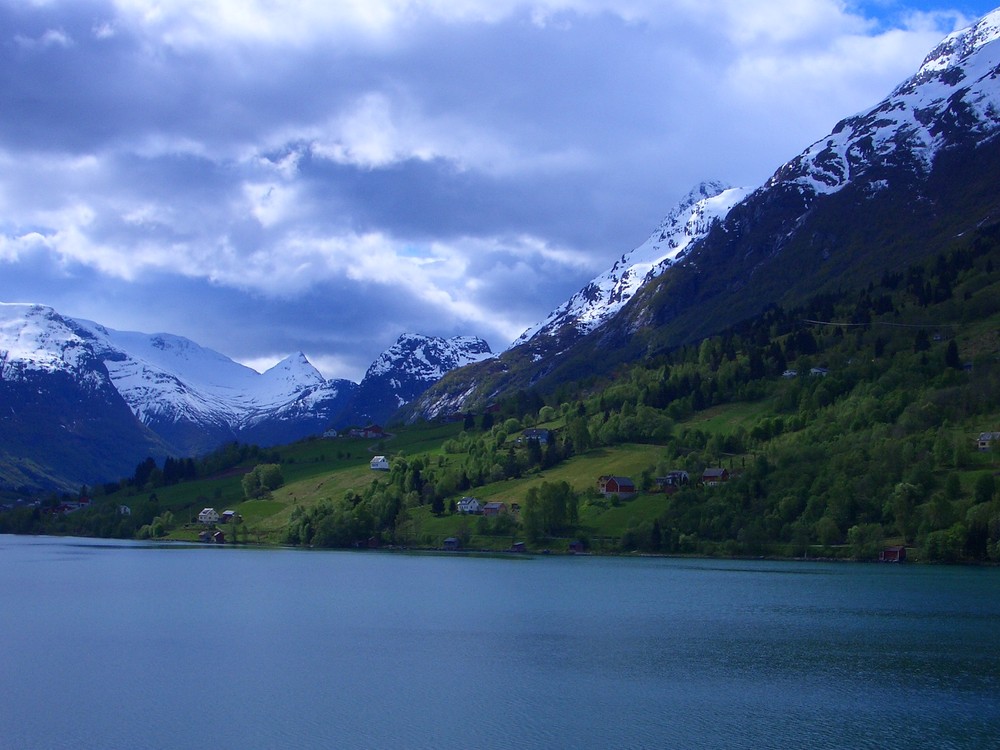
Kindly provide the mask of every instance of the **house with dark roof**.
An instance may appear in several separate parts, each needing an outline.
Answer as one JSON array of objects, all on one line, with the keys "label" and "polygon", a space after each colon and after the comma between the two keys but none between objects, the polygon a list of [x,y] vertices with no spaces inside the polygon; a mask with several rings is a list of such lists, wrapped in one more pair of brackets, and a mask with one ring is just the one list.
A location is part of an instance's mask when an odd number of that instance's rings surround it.
[{"label": "house with dark roof", "polygon": [[547,429],[530,428],[523,431],[519,442],[522,440],[526,442],[534,441],[542,445],[548,445],[552,438],[552,432]]},{"label": "house with dark roof", "polygon": [[990,451],[994,442],[1000,441],[1000,432],[983,432],[978,436],[977,444],[978,450],[983,452]]},{"label": "house with dark roof", "polygon": [[730,475],[727,469],[719,467],[711,467],[705,469],[702,475],[702,481],[705,486],[717,486],[729,480]]},{"label": "house with dark roof", "polygon": [[630,477],[611,475],[598,477],[598,491],[606,497],[616,497],[620,499],[625,499],[633,497],[637,494],[637,489]]},{"label": "house with dark roof", "polygon": [[473,497],[464,497],[457,503],[457,512],[461,514],[480,514],[482,511],[482,505],[479,500]]},{"label": "house with dark roof", "polygon": [[690,480],[688,472],[681,470],[674,470],[669,472],[664,476],[655,478],[654,482],[658,491],[669,493],[677,492],[680,488],[689,484]]}]

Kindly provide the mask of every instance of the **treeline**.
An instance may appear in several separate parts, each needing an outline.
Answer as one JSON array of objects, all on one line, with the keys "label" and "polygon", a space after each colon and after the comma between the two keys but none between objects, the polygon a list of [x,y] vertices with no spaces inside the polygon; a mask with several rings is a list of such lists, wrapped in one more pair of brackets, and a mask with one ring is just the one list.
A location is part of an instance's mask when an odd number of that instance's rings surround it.
[{"label": "treeline", "polygon": [[[754,319],[721,334],[620,371],[612,382],[564,385],[554,397],[525,390],[511,395],[485,414],[467,416],[462,434],[446,442],[442,458],[395,457],[388,473],[363,491],[294,511],[286,536],[289,543],[329,546],[406,541],[414,537],[413,509],[426,504],[437,515],[453,512],[455,499],[479,486],[540,472],[591,448],[638,442],[662,446],[662,458],[638,477],[642,490],[652,490],[654,478],[681,469],[697,478],[707,466],[729,467],[733,479],[715,488],[696,482],[664,498],[662,512],[651,520],[635,521],[621,538],[619,550],[705,554],[843,554],[870,559],[889,541],[918,547],[926,560],[1000,560],[1000,504],[989,457],[973,450],[973,433],[995,429],[1000,393],[1000,373],[995,340],[979,341],[968,328],[1000,314],[995,239],[978,238],[969,246],[883,279],[857,292],[821,295],[795,310],[773,306]],[[518,523],[482,519],[461,533],[520,533],[537,544],[552,536],[588,535],[580,523],[580,507],[606,502],[587,492],[583,498],[544,483],[529,491]],[[679,425],[710,408],[735,403],[759,404],[759,418],[731,428],[704,430]],[[545,442],[524,438],[525,428],[557,426]]]},{"label": "treeline", "polygon": [[77,493],[48,494],[39,498],[32,504],[0,512],[0,533],[72,535],[105,538],[155,538],[165,536],[179,521],[171,510],[161,506],[156,490],[164,487],[211,477],[250,463],[262,462],[247,474],[252,479],[243,483],[247,497],[258,497],[281,484],[280,454],[253,445],[230,442],[200,459],[166,457],[160,465],[151,456],[140,462],[131,476],[93,487],[82,486]]}]

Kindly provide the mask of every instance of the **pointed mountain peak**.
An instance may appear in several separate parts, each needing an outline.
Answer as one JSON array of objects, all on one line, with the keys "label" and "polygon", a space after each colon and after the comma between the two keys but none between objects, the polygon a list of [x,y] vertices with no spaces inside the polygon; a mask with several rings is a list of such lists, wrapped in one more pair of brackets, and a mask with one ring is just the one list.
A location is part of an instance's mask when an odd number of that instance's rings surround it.
[{"label": "pointed mountain peak", "polygon": [[949,35],[926,57],[916,76],[918,80],[923,80],[948,69],[953,68],[978,50],[1000,38],[1000,7],[987,14],[974,24]]},{"label": "pointed mountain peak", "polygon": [[320,383],[324,381],[323,377],[309,361],[303,353],[299,351],[287,356],[262,374],[267,380],[280,379],[286,379],[293,376],[296,381],[303,382],[310,380]]},{"label": "pointed mountain peak", "polygon": [[551,313],[546,320],[522,333],[512,346],[522,345],[538,335],[556,336],[565,329],[584,334],[596,330],[620,310],[642,285],[662,274],[665,270],[685,257],[694,245],[706,236],[716,221],[724,219],[732,207],[748,195],[747,189],[732,187],[718,180],[707,180],[698,184],[669,212],[646,242],[620,257],[611,269],[593,280],[569,300]]}]

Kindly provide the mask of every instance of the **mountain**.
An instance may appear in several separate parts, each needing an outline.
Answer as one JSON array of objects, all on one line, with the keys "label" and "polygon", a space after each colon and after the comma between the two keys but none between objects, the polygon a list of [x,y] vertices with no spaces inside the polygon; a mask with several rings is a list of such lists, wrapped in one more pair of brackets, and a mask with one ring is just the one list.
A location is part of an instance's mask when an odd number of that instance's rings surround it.
[{"label": "mountain", "polygon": [[82,483],[90,484],[128,472],[147,455],[164,456],[170,448],[136,417],[114,385],[86,330],[44,306],[0,304],[0,489],[27,490],[43,487],[76,491]]},{"label": "mountain", "polygon": [[267,445],[284,443],[323,431],[343,409],[357,385],[347,380],[326,381],[301,354],[292,355],[262,374],[180,336],[115,331],[93,322],[68,318],[47,306],[0,303],[0,485],[9,489],[47,487],[69,489],[131,474],[137,464],[147,457],[200,455],[232,440]]},{"label": "mountain", "polygon": [[495,356],[486,341],[477,337],[462,336],[449,339],[406,333],[372,363],[353,396],[350,404],[337,420],[339,425],[385,422],[402,407],[419,396],[449,372],[469,364],[490,359]]},{"label": "mountain", "polygon": [[[615,267],[554,311],[544,323],[529,330],[495,360],[452,373],[408,407],[408,419],[427,418],[460,408],[480,408],[499,396],[530,387],[551,391],[564,382],[609,374],[617,364],[643,358],[718,333],[774,305],[792,306],[821,293],[858,288],[943,252],[960,237],[1000,223],[1000,138],[1000,9],[970,27],[948,36],[929,54],[917,72],[873,108],[838,122],[829,134],[780,167],[764,185],[721,207],[675,256],[649,267],[650,242],[623,257]],[[683,202],[663,223],[671,226],[671,215],[684,216]]]},{"label": "mountain", "polygon": [[78,320],[73,322],[89,335],[95,354],[106,364],[112,382],[139,419],[173,447],[176,455],[199,455],[231,440],[268,445],[288,442],[323,431],[343,409],[357,385],[347,380],[325,380],[300,352],[290,356],[262,374],[183,337],[167,334],[150,334],[116,331],[89,321]]},{"label": "mountain", "polygon": [[707,234],[714,222],[724,217],[732,207],[746,196],[747,190],[731,187],[715,180],[699,184],[669,213],[645,243],[625,254],[606,272],[597,277],[549,315],[546,320],[522,333],[512,346],[522,345],[535,338],[550,337],[560,338],[569,335],[585,335],[595,330],[620,311],[637,290],[684,258],[690,248]]},{"label": "mountain", "polygon": [[301,353],[295,353],[262,374],[181,336],[118,331],[94,322],[66,317],[43,305],[0,303],[0,489],[51,487],[67,490],[131,474],[143,459],[202,455],[231,440],[267,446],[292,442],[335,426],[385,420],[450,370],[492,356],[488,343],[475,337],[440,338],[405,334],[372,364],[360,386],[348,380],[326,380]]}]

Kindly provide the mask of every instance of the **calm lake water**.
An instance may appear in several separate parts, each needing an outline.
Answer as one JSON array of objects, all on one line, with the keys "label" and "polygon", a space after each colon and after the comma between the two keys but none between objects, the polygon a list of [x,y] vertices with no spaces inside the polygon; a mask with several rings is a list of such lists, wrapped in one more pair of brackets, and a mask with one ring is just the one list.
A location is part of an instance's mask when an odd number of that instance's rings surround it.
[{"label": "calm lake water", "polygon": [[581,557],[506,558],[163,546],[90,540],[0,536],[0,747],[5,748],[565,748],[1000,748],[1000,569]]}]

